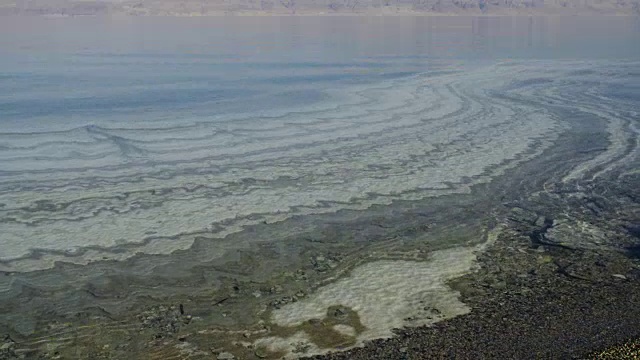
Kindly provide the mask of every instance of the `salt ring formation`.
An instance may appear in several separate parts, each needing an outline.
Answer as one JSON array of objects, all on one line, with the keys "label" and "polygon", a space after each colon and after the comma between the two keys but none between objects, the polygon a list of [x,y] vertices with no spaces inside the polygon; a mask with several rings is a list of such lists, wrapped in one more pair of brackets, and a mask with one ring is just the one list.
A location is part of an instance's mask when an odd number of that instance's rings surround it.
[{"label": "salt ring formation", "polygon": [[189,333],[192,338],[209,338],[214,349],[198,348],[190,340],[169,342],[162,357],[228,351],[234,341],[261,356],[299,357],[357,345],[368,339],[391,336],[393,328],[428,324],[470,311],[446,282],[473,270],[475,257],[499,231],[504,204],[552,187],[575,186],[606,176],[624,177],[638,172],[640,125],[637,100],[615,92],[640,77],[637,62],[616,61],[517,61],[486,65],[459,65],[415,75],[326,91],[323,101],[304,107],[253,114],[185,119],[151,118],[129,123],[126,119],[67,128],[42,123],[32,128],[10,123],[0,131],[0,271],[0,329],[31,349],[86,345],[109,337],[126,339],[151,333]]}]

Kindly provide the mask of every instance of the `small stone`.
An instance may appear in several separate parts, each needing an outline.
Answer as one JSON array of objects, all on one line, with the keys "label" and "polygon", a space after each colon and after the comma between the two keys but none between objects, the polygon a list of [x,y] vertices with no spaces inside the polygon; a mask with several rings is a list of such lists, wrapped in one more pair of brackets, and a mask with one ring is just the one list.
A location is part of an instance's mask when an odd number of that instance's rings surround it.
[{"label": "small stone", "polygon": [[347,312],[344,308],[338,307],[340,308],[335,309],[334,313],[334,317],[338,318],[342,318],[347,316]]},{"label": "small stone", "polygon": [[247,349],[251,349],[253,348],[253,344],[251,342],[243,341],[237,341],[239,342],[234,342],[234,345],[242,347]]},{"label": "small stone", "polygon": [[217,355],[217,360],[230,360],[235,359],[235,356],[232,354],[228,352],[222,352]]},{"label": "small stone", "polygon": [[625,275],[619,274],[616,274],[612,275],[613,277],[623,280],[627,280],[627,277]]},{"label": "small stone", "polygon": [[268,353],[263,349],[257,349],[254,353],[256,356],[257,357],[262,359],[267,357],[268,355]]},{"label": "small stone", "polygon": [[408,349],[407,347],[402,347],[398,350],[402,353],[406,353]]},{"label": "small stone", "polygon": [[492,288],[495,289],[501,290],[506,288],[507,286],[506,282],[502,281],[500,281],[491,285]]}]

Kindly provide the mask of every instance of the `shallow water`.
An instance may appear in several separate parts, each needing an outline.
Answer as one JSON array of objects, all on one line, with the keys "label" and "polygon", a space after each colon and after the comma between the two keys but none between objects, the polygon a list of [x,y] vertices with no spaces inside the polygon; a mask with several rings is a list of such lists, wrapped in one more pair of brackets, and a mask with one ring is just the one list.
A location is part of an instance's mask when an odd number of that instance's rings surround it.
[{"label": "shallow water", "polygon": [[[259,294],[233,305],[257,310],[272,300],[262,288],[280,284],[288,291],[310,291],[330,277],[367,259],[424,258],[411,253],[482,241],[502,203],[537,189],[549,179],[565,182],[587,181],[637,160],[640,98],[640,21],[635,18],[337,18],[249,18],[5,18],[0,24],[0,268],[6,276],[0,278],[0,329],[18,336],[51,336],[50,323],[70,321],[79,312],[95,319],[122,317],[156,303],[171,303],[187,297],[217,298],[238,281]],[[261,312],[230,310],[223,317],[210,313],[204,303],[193,300],[203,326],[252,326]],[[313,274],[301,284],[286,277],[311,266]]]}]

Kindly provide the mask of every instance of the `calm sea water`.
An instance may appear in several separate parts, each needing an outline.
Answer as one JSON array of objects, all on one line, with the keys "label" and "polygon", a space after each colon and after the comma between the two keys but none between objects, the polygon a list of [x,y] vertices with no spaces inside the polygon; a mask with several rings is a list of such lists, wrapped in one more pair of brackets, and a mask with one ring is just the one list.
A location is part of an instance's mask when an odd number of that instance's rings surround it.
[{"label": "calm sea water", "polygon": [[[3,18],[0,22],[0,222],[0,260],[6,269],[22,271],[51,267],[57,259],[82,263],[97,259],[124,259],[136,252],[165,254],[189,247],[200,233],[222,238],[248,225],[300,215],[389,203],[393,198],[409,200],[441,193],[462,178],[475,176],[527,150],[530,141],[558,131],[556,119],[538,110],[512,108],[499,101],[486,109],[480,109],[493,100],[490,90],[517,93],[523,89],[531,92],[528,101],[550,89],[587,106],[591,100],[581,98],[583,89],[597,87],[595,91],[633,104],[639,95],[640,20],[636,18],[549,18],[274,17],[228,18]],[[476,148],[459,148],[453,137],[487,136]],[[475,159],[447,157],[471,151],[482,156]],[[561,86],[542,86],[566,75],[569,82]],[[410,156],[430,153],[423,164]],[[444,151],[436,157],[430,147]]]},{"label": "calm sea water", "polygon": [[21,131],[27,128],[46,130],[105,124],[115,119],[131,117],[134,122],[143,112],[145,121],[175,116],[191,122],[196,117],[222,116],[235,113],[266,112],[279,108],[306,105],[327,99],[324,90],[354,83],[377,81],[431,71],[462,61],[466,67],[507,59],[640,59],[640,20],[633,18],[318,18],[279,17],[275,18],[132,18],[128,19],[72,18],[67,19],[5,18],[0,24],[0,120],[4,131]]},{"label": "calm sea water", "polygon": [[[303,291],[302,307],[311,303],[313,318],[322,318],[336,304],[349,306],[367,331],[359,340],[391,335],[391,328],[417,325],[412,315],[427,309],[421,299],[455,303],[458,295],[436,296],[445,288],[443,273],[463,274],[475,258],[465,245],[481,242],[510,205],[543,190],[587,187],[600,176],[628,182],[636,176],[640,154],[640,19],[630,17],[572,18],[252,17],[202,18],[0,18],[0,334],[10,334],[28,355],[35,349],[66,358],[93,358],[96,350],[114,351],[114,358],[170,357],[147,345],[160,329],[176,329],[171,313],[157,304],[183,304],[194,317],[190,331],[205,329],[179,345],[154,337],[170,354],[191,349],[189,343],[204,333],[203,356],[210,356],[218,341],[238,341],[238,332],[221,336],[217,329],[250,329],[255,346],[275,333],[254,331],[277,299]],[[315,289],[364,259],[426,258],[443,247],[448,255],[418,263],[392,262],[355,268],[349,279]],[[306,322],[309,312],[284,308],[271,321],[286,327],[289,321]],[[120,347],[123,339],[139,347]]]}]

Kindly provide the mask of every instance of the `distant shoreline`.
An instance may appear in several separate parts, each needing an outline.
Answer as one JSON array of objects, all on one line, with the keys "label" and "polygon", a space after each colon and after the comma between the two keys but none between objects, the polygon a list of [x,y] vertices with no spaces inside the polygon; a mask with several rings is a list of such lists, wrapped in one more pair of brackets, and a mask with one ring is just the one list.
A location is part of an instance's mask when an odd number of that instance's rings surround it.
[{"label": "distant shoreline", "polygon": [[640,17],[640,0],[637,5],[631,4],[620,6],[610,4],[599,7],[588,6],[582,7],[559,7],[555,6],[512,8],[495,6],[482,10],[478,7],[468,8],[448,8],[440,10],[434,10],[430,8],[416,7],[410,3],[406,3],[396,0],[398,5],[382,6],[361,3],[357,0],[327,0],[323,3],[306,4],[299,0],[278,1],[264,0],[233,0],[226,3],[201,3],[193,1],[178,3],[171,0],[150,3],[143,1],[137,3],[126,1],[120,2],[106,1],[102,2],[82,1],[73,1],[45,6],[25,3],[21,6],[16,4],[3,4],[4,0],[0,0],[0,15],[18,15],[56,17],[95,16],[146,16],[209,17],[234,16],[239,17],[258,16],[263,17],[284,16],[359,17],[397,17],[401,16],[424,17],[558,17],[576,16],[580,17],[609,16]]},{"label": "distant shoreline", "polygon": [[579,1],[555,0],[206,0],[49,0],[45,1],[15,0],[0,0],[0,15],[11,15],[79,16],[94,15],[170,16],[358,16],[600,16],[640,16],[640,0],[583,0]]},{"label": "distant shoreline", "polygon": [[467,17],[490,18],[553,18],[576,17],[596,17],[623,18],[638,17],[638,15],[626,14],[587,14],[577,15],[555,14],[445,14],[425,13],[377,14],[357,14],[339,13],[335,14],[301,13],[292,14],[280,13],[210,13],[201,15],[197,14],[168,14],[146,15],[119,13],[111,14],[6,14],[0,13],[0,18],[16,17],[35,18],[46,18],[53,19],[90,17],[109,18],[160,18],[164,17],[189,18],[251,18],[288,17],[293,18],[297,17],[304,18],[316,17],[333,18],[382,18],[386,17],[395,18],[405,17],[412,18],[436,18],[440,17],[444,18]]}]

